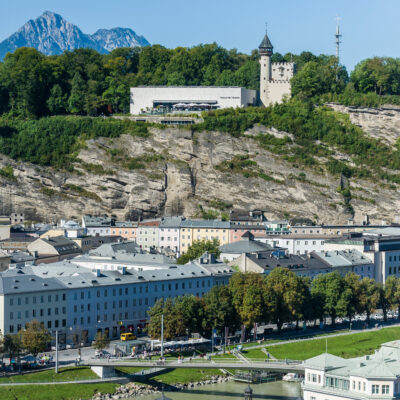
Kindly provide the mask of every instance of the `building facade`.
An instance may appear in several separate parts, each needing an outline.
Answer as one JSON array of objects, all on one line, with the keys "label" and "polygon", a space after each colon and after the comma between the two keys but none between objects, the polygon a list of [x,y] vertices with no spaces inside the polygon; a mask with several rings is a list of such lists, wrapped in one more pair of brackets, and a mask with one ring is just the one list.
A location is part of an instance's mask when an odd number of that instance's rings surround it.
[{"label": "building facade", "polygon": [[304,400],[335,400],[400,399],[400,377],[398,373],[400,366],[400,341],[393,341],[382,345],[381,348],[372,355],[350,359],[346,359],[325,353],[305,361],[305,378],[302,386]]},{"label": "building facade", "polygon": [[229,243],[229,235],[230,223],[229,221],[211,220],[185,220],[181,222],[180,235],[180,250],[181,254],[185,253],[190,245],[195,241],[209,240],[218,239],[221,246]]},{"label": "building facade", "polygon": [[139,223],[136,232],[136,241],[140,248],[146,250],[150,250],[151,248],[155,249],[159,249],[159,233],[160,219],[153,220],[149,220],[145,221]]},{"label": "building facade", "polygon": [[136,233],[138,224],[134,222],[127,221],[125,222],[115,222],[115,226],[110,227],[110,235],[113,236],[119,236],[123,238],[124,239],[131,241],[135,241],[136,239]]},{"label": "building facade", "polygon": [[189,105],[194,106],[197,104],[202,107],[207,106],[214,109],[244,107],[257,104],[257,91],[239,87],[195,86],[145,86],[131,88],[130,95],[130,113],[136,115],[148,112],[160,106],[171,109],[177,105]]},{"label": "building facade", "polygon": [[43,264],[32,267],[14,268],[0,274],[0,328],[3,334],[16,333],[34,319],[38,320],[53,334],[56,328],[64,340],[71,342],[77,336],[84,344],[93,340],[97,332],[103,332],[110,338],[118,338],[121,333],[128,331],[137,332],[143,329],[148,319],[147,311],[158,299],[188,294],[201,297],[217,284],[227,284],[233,272],[226,264],[211,262],[208,257],[182,266],[172,265],[165,265],[164,268],[138,271],[122,269],[117,271],[91,270],[79,266],[70,261],[65,261],[52,264]]},{"label": "building facade", "polygon": [[168,249],[175,253],[179,256],[180,250],[180,225],[186,218],[178,216],[176,217],[165,217],[161,218],[159,229],[159,247],[161,251]]}]

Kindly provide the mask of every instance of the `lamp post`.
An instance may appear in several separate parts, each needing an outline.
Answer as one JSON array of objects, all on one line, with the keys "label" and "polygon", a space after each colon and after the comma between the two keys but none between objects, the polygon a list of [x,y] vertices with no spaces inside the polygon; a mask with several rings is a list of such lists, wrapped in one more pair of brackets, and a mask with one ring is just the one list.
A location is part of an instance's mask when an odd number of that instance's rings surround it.
[{"label": "lamp post", "polygon": [[55,368],[55,372],[57,375],[59,371],[58,370],[58,330],[56,330],[56,337],[55,335],[56,341],[55,345],[56,349],[56,353],[55,355],[56,361]]},{"label": "lamp post", "polygon": [[164,353],[164,348],[163,350],[164,344],[164,317],[162,313],[161,318],[161,357],[163,357]]}]

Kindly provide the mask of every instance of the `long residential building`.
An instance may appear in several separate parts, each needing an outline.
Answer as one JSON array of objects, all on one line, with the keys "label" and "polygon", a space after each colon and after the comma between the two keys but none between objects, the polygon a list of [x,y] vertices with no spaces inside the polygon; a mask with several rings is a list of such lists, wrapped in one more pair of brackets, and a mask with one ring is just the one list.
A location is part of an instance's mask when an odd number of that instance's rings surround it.
[{"label": "long residential building", "polygon": [[124,269],[112,271],[87,269],[68,261],[21,268],[12,268],[0,274],[0,328],[3,334],[16,333],[30,321],[36,319],[52,332],[59,330],[62,340],[71,341],[71,335],[77,335],[85,342],[93,340],[97,331],[101,331],[111,338],[116,338],[124,331],[138,332],[144,327],[148,319],[147,311],[159,298],[173,297],[185,294],[201,297],[215,285],[226,284],[234,271],[226,265],[206,255],[199,260],[185,265],[166,265],[162,268],[145,270]]}]

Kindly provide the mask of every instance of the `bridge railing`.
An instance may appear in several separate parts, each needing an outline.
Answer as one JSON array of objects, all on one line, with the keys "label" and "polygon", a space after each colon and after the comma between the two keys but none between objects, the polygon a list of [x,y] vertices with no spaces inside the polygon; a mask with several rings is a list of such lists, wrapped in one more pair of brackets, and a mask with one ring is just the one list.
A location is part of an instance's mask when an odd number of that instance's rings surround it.
[{"label": "bridge railing", "polygon": [[[213,364],[220,365],[233,364],[242,365],[246,363],[244,361],[236,358],[228,358],[206,359],[196,358],[192,359],[188,358],[179,360],[177,359],[155,360],[157,359],[149,360],[141,359],[119,358],[117,359],[104,359],[106,360],[99,359],[83,360],[81,364],[88,365],[105,364],[110,365],[123,363],[147,366],[149,365],[163,367],[172,365],[187,364]],[[303,364],[303,361],[299,360],[294,360],[284,359],[280,360],[274,359],[249,359],[247,359],[251,364],[264,365],[296,365]]]}]

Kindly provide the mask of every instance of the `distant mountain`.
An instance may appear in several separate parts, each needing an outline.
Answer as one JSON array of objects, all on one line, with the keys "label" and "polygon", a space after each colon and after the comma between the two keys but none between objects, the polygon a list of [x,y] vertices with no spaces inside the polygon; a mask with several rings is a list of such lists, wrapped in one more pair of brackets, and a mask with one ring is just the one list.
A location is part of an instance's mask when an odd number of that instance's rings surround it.
[{"label": "distant mountain", "polygon": [[142,36],[138,35],[132,30],[128,28],[114,28],[109,30],[105,29],[100,29],[92,35],[90,36],[92,40],[101,45],[105,50],[110,51],[116,48],[123,47],[129,47],[146,46],[151,44]]},{"label": "distant mountain", "polygon": [[145,46],[151,44],[142,36],[138,35],[132,30],[128,28],[99,29],[95,34],[91,35],[85,34],[76,26],[68,22],[58,14],[46,10],[41,16],[34,20],[30,20],[25,24],[15,33],[0,43],[0,59],[1,61],[8,52],[13,52],[20,47],[32,47],[47,55],[61,54],[64,50],[73,50],[79,48],[92,48],[102,53],[106,53],[118,47],[128,47]]}]

